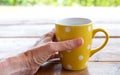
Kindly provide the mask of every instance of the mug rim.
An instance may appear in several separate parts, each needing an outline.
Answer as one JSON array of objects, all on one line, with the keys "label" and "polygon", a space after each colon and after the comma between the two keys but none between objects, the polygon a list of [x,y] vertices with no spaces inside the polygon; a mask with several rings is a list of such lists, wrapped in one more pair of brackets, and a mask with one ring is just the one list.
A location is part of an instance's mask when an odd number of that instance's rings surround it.
[{"label": "mug rim", "polygon": [[[90,19],[86,18],[66,18],[62,19],[58,21],[55,23],[56,25],[69,26],[81,26],[88,25],[92,24],[92,21]],[[74,23],[70,21],[72,20],[74,19]],[[68,21],[67,22],[67,23],[64,22]],[[82,20],[81,22],[79,21]],[[68,24],[68,22],[69,22],[69,23]],[[71,23],[71,24],[70,25],[70,23]]]}]

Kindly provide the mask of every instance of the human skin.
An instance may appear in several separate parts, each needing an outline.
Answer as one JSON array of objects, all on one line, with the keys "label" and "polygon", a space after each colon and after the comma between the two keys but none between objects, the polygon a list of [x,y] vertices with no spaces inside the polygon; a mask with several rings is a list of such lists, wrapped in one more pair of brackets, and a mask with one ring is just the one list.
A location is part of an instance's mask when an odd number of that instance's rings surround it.
[{"label": "human skin", "polygon": [[7,58],[1,61],[0,62],[0,75],[34,75],[38,70],[42,64],[48,60],[48,59],[53,58],[56,56],[56,52],[71,50],[78,47],[82,45],[82,39],[80,38],[70,40],[59,42],[54,42],[55,38],[55,30],[52,30],[52,31],[40,37],[40,40],[36,43],[32,49],[28,50],[25,52],[15,56]]}]

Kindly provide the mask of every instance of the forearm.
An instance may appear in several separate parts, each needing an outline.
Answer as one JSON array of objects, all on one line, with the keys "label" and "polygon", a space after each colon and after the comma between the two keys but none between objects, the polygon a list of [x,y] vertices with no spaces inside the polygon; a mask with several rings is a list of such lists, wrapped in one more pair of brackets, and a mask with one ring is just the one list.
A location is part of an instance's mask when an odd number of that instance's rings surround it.
[{"label": "forearm", "polygon": [[0,75],[33,75],[34,73],[33,69],[35,68],[30,67],[34,64],[26,62],[29,61],[26,57],[25,54],[20,54],[20,55],[8,58],[0,62]]}]

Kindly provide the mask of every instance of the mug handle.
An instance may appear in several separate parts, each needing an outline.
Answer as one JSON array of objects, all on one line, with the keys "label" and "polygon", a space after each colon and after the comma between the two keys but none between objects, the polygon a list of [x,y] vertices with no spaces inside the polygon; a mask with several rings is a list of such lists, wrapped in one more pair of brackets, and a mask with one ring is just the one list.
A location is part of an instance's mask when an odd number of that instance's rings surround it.
[{"label": "mug handle", "polygon": [[104,47],[107,43],[109,39],[109,35],[108,34],[104,29],[98,28],[97,29],[93,29],[92,39],[94,37],[97,32],[103,32],[105,35],[106,36],[105,39],[104,43],[99,47],[93,50],[91,50],[90,55],[90,57],[95,53],[102,49],[103,47],[104,49]]}]

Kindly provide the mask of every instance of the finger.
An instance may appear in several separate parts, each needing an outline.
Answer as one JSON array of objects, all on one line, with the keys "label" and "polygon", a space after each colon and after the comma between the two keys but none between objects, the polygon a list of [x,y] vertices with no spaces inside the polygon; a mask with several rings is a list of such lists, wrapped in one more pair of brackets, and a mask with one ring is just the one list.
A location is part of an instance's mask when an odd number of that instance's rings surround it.
[{"label": "finger", "polygon": [[47,45],[50,47],[49,50],[57,52],[60,51],[70,50],[78,47],[82,45],[83,43],[83,39],[82,38],[78,38],[78,39],[69,40],[60,42],[56,42],[50,43]]},{"label": "finger", "polygon": [[59,58],[61,56],[59,54],[55,54],[51,56],[48,60],[50,59]]},{"label": "finger", "polygon": [[51,37],[52,39],[55,35],[55,29],[53,29],[48,33],[44,34],[44,38],[47,37]]},{"label": "finger", "polygon": [[47,42],[52,42],[53,39],[55,35],[55,29],[54,29],[49,32],[50,33],[45,34],[42,36],[40,38],[34,45],[33,47],[35,47],[41,44],[43,44]]},{"label": "finger", "polygon": [[43,35],[43,37],[41,37],[42,42],[52,42],[52,41],[55,36],[55,29],[54,29],[48,33]]},{"label": "finger", "polygon": [[32,51],[33,58],[36,63],[39,64],[40,64],[46,61],[54,54],[59,51],[63,51],[67,50],[65,51],[70,50],[76,48],[82,45],[83,43],[82,39],[80,37],[79,39],[67,40],[68,41],[56,42],[52,42],[48,43],[45,45],[38,47],[33,50]]}]

